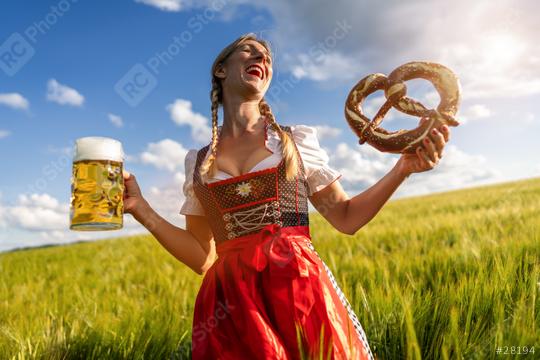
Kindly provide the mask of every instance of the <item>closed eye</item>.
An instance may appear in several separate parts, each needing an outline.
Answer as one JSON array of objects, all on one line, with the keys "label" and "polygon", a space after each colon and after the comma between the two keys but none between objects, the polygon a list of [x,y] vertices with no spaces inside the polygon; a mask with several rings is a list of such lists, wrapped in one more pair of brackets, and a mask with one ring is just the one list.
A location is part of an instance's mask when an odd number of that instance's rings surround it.
[{"label": "closed eye", "polygon": [[[245,47],[241,48],[241,51],[250,52],[251,52],[251,46],[247,45]],[[267,63],[272,63],[272,60],[270,56],[266,53],[265,58]]]}]

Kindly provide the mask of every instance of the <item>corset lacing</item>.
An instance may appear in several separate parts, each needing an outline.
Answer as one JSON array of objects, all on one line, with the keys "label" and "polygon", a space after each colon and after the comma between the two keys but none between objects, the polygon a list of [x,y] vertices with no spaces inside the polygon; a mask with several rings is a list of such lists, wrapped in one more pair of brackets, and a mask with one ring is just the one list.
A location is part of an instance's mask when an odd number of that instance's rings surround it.
[{"label": "corset lacing", "polygon": [[[258,206],[250,208],[246,210],[237,210],[231,213],[226,213],[223,215],[223,219],[226,223],[225,228],[229,231],[228,236],[230,239],[253,231],[263,227],[268,224],[277,223],[281,226],[280,215],[278,208],[280,204],[276,201],[271,202],[266,202]],[[233,230],[235,225],[240,229]],[[229,221],[233,219],[234,223]]]}]

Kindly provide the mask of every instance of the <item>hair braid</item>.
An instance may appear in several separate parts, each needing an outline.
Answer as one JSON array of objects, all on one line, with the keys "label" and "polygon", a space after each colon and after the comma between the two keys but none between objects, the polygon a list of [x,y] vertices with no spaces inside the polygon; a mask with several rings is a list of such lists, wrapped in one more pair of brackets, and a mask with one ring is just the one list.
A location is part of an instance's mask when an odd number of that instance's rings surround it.
[{"label": "hair braid", "polygon": [[214,177],[217,171],[217,166],[216,157],[218,141],[218,112],[219,104],[221,101],[221,86],[213,77],[212,82],[212,89],[210,93],[211,102],[212,124],[212,132],[211,153],[205,162],[202,163],[200,167],[200,174],[203,179],[207,179],[207,176]]},{"label": "hair braid", "polygon": [[295,147],[295,145],[287,132],[283,131],[276,121],[274,116],[269,105],[263,97],[259,104],[260,113],[267,118],[275,131],[279,134],[281,140],[282,148],[282,156],[285,160],[286,168],[286,178],[289,182],[297,176],[298,164],[298,159]]}]

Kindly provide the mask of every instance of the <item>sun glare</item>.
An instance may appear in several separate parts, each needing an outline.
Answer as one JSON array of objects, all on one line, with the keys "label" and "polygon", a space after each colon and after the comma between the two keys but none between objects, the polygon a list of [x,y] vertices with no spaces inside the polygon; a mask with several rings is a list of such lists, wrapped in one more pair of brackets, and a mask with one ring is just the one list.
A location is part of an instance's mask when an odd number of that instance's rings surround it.
[{"label": "sun glare", "polygon": [[520,57],[524,51],[524,44],[517,38],[507,33],[501,33],[497,34],[487,35],[484,39],[480,52],[484,60],[486,65],[492,68],[492,70],[504,70],[512,66],[518,65]]}]

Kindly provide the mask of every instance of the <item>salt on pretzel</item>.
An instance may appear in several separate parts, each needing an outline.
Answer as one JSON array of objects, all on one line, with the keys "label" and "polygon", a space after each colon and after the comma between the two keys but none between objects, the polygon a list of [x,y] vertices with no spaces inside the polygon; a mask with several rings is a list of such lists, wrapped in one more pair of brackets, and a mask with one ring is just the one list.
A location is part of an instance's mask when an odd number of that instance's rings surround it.
[{"label": "salt on pretzel", "polygon": [[[454,118],[459,106],[461,94],[461,86],[458,78],[449,68],[437,63],[421,61],[413,61],[400,66],[391,72],[388,77],[380,73],[370,74],[359,81],[352,89],[347,98],[345,106],[345,117],[350,127],[359,138],[360,145],[366,142],[380,151],[392,153],[415,153],[416,148],[421,145],[423,140],[434,127],[439,127],[444,124],[451,126],[458,126],[459,122]],[[419,102],[406,96],[406,86],[404,82],[414,78],[422,78],[431,82],[439,94],[441,100],[436,109],[428,109]],[[407,114],[428,119],[416,128],[411,130],[388,131],[379,126],[384,117],[391,107]],[[362,113],[362,104],[367,96],[378,90],[383,90],[387,100],[378,111],[372,121]]]}]

